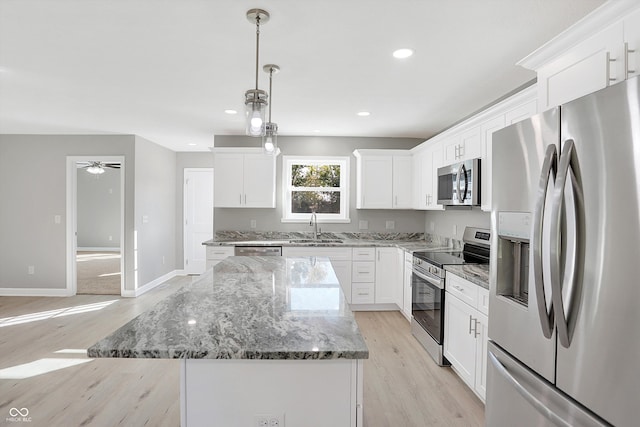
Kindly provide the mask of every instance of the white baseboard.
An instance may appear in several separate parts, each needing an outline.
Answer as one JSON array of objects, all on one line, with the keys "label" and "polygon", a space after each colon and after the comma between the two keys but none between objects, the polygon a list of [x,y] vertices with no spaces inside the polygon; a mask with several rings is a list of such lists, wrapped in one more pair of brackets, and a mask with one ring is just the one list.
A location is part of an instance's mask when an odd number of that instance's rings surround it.
[{"label": "white baseboard", "polygon": [[77,247],[77,251],[83,251],[102,252],[120,252],[120,247]]},{"label": "white baseboard", "polygon": [[62,289],[34,288],[0,288],[0,296],[31,296],[54,297],[64,297],[71,296],[71,294],[66,288]]},{"label": "white baseboard", "polygon": [[391,303],[384,303],[382,304],[350,304],[350,309],[353,311],[400,311],[398,305]]},{"label": "white baseboard", "polygon": [[168,273],[167,273],[140,287],[135,290],[124,290],[122,294],[123,297],[137,297],[147,292],[170,279],[179,275],[180,270],[174,270]]}]

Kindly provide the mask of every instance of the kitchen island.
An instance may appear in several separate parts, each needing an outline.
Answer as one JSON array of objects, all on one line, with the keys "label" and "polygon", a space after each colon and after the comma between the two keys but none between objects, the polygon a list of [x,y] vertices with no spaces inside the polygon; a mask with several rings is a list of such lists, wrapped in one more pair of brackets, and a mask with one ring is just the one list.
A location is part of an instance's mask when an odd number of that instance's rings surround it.
[{"label": "kitchen island", "polygon": [[285,425],[326,425],[357,426],[362,424],[363,359],[368,358],[368,350],[342,292],[330,262],[321,258],[231,257],[206,272],[192,284],[183,288],[88,349],[89,357],[156,358],[181,358],[181,414],[183,426],[216,425],[255,426],[265,419],[286,420]]}]

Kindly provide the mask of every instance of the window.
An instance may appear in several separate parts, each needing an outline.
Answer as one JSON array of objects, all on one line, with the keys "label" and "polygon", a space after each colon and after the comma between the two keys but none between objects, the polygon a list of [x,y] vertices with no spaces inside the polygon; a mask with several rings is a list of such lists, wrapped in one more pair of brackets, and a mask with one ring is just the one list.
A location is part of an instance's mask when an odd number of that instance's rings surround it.
[{"label": "window", "polygon": [[348,167],[350,159],[346,157],[301,157],[283,156],[283,195],[284,199],[283,222],[308,222],[312,212],[316,212],[318,222],[349,222],[349,200],[348,185],[349,171]]}]

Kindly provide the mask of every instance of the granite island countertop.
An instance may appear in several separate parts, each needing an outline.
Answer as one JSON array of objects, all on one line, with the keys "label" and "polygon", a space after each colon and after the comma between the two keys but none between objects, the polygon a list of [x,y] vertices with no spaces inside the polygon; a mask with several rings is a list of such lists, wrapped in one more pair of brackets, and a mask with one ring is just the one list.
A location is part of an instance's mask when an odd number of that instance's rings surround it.
[{"label": "granite island countertop", "polygon": [[462,250],[462,242],[458,240],[432,235],[425,236],[425,233],[352,233],[346,232],[338,233],[334,232],[322,233],[319,238],[313,239],[311,233],[299,232],[257,232],[223,231],[217,233],[213,239],[203,242],[204,246],[272,246],[295,247],[305,246],[332,247],[396,247],[408,252],[427,251]]},{"label": "granite island countertop", "polygon": [[368,359],[368,349],[343,294],[330,262],[325,258],[230,257],[205,273],[196,280],[163,300],[150,310],[137,317],[86,350],[89,357],[212,359]]},{"label": "granite island countertop", "polygon": [[489,289],[489,264],[464,264],[462,265],[445,265],[445,270],[476,284],[486,289]]}]

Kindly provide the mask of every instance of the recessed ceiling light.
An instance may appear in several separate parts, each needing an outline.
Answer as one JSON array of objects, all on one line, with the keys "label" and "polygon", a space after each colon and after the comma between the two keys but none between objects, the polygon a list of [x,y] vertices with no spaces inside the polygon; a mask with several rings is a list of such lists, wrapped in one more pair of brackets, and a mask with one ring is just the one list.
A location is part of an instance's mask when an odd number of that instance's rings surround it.
[{"label": "recessed ceiling light", "polygon": [[196,143],[188,143],[189,146],[195,146],[198,144]]},{"label": "recessed ceiling light", "polygon": [[223,111],[227,114],[233,115],[238,113],[237,112],[237,111],[232,109],[227,109]]},{"label": "recessed ceiling light", "polygon": [[396,58],[401,59],[407,58],[413,55],[413,50],[407,48],[403,48],[397,50],[393,52],[393,56]]},{"label": "recessed ceiling light", "polygon": [[314,133],[318,133],[321,131],[318,129],[314,129],[313,131]]},{"label": "recessed ceiling light", "polygon": [[357,113],[358,116],[363,116],[361,117],[369,116],[370,114],[370,112],[366,111],[362,111]]}]

